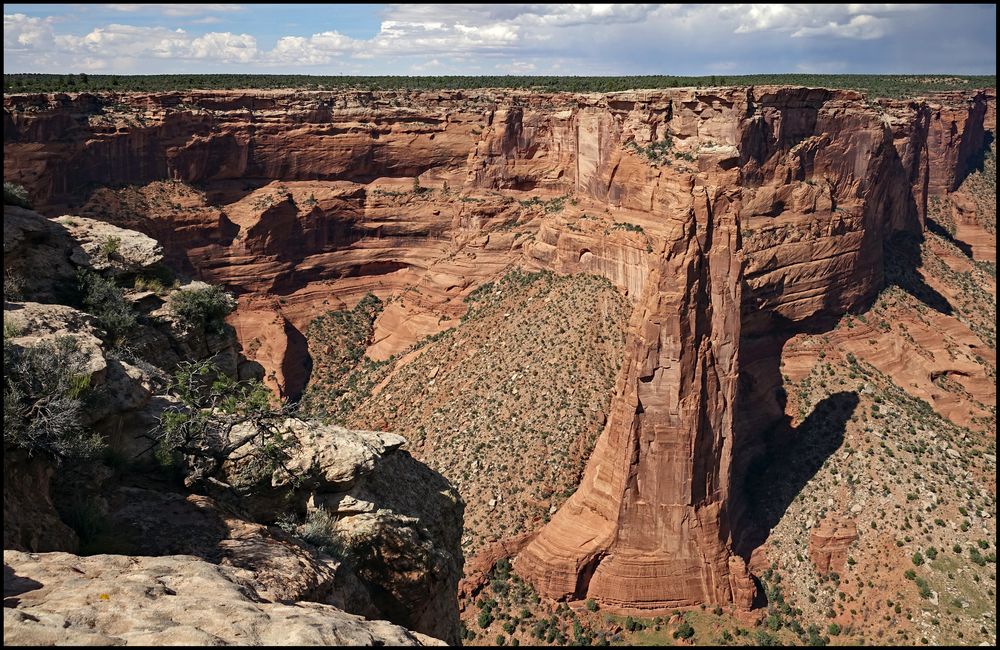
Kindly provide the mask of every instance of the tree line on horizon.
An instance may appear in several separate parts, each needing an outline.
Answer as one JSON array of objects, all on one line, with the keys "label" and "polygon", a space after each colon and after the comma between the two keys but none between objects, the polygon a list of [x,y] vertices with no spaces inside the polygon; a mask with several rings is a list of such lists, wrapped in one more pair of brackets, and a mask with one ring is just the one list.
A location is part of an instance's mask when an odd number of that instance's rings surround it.
[{"label": "tree line on horizon", "polygon": [[483,88],[520,89],[548,92],[609,92],[638,89],[656,89],[682,87],[781,85],[854,89],[876,97],[899,98],[955,89],[996,88],[996,75],[974,76],[931,74],[925,75],[851,75],[783,74],[682,76],[663,75],[631,76],[330,76],[263,74],[202,74],[134,75],[16,73],[3,75],[3,93],[104,92],[140,92],[249,89],[360,90],[459,90]]}]

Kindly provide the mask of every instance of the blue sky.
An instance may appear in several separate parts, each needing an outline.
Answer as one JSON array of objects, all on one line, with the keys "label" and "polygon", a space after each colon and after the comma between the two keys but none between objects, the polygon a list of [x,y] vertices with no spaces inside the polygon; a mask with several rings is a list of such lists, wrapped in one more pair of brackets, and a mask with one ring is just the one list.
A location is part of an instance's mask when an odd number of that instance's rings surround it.
[{"label": "blue sky", "polygon": [[4,72],[196,73],[241,72],[319,74],[721,74],[781,72],[842,73],[927,73],[996,74],[996,5],[648,5],[493,5],[101,4],[4,4]]}]

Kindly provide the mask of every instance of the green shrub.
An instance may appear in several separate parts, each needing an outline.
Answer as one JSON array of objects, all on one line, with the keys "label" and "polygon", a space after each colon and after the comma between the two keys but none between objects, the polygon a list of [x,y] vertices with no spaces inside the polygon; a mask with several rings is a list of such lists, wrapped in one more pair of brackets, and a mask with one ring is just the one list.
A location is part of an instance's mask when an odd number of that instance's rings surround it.
[{"label": "green shrub", "polygon": [[100,255],[107,259],[109,259],[116,255],[120,250],[122,241],[119,237],[113,236],[107,236],[101,243],[99,249]]},{"label": "green shrub", "polygon": [[644,231],[642,227],[638,225],[626,222],[615,222],[611,230],[624,230],[630,232],[634,232],[643,233]]},{"label": "green shrub", "polygon": [[210,286],[202,288],[180,290],[170,297],[170,311],[190,327],[199,326],[211,331],[218,332],[222,331],[225,317],[236,308],[236,300],[219,286]]},{"label": "green shrub", "polygon": [[689,639],[695,635],[695,631],[688,621],[683,621],[673,634],[673,637],[679,639]]},{"label": "green shrub", "polygon": [[762,629],[758,629],[754,635],[754,644],[761,646],[773,646],[780,645],[779,639]]},{"label": "green shrub", "polygon": [[19,301],[24,298],[23,291],[24,285],[24,281],[21,275],[15,272],[9,272],[5,268],[3,279],[3,291],[4,301]]},{"label": "green shrub", "polygon": [[808,635],[807,643],[811,646],[826,646],[829,642],[828,638],[820,635],[820,631],[818,626],[814,624],[810,624],[807,629],[807,637]]},{"label": "green shrub", "polygon": [[32,207],[27,191],[23,186],[4,181],[4,205],[11,205],[29,209]]},{"label": "green shrub", "polygon": [[133,283],[133,288],[137,291],[152,291],[158,294],[163,294],[171,287],[176,288],[178,283],[174,274],[169,268],[162,264],[160,264],[144,271],[136,276]]},{"label": "green shrub", "polygon": [[138,317],[131,303],[125,299],[122,289],[117,286],[114,281],[88,269],[80,269],[77,274],[77,284],[79,299],[82,309],[95,317],[97,323],[106,333],[110,343],[115,346],[119,345],[137,324]]},{"label": "green shrub", "polygon": [[89,375],[86,371],[85,358],[72,337],[61,337],[25,348],[4,340],[4,444],[25,449],[31,454],[37,452],[45,453],[58,462],[69,459],[87,459],[95,457],[104,447],[101,437],[84,426],[83,421],[84,400],[90,396]]},{"label": "green shrub", "polygon": [[60,508],[60,515],[63,521],[76,532],[80,542],[79,555],[86,555],[98,554],[102,551],[100,542],[110,532],[111,527],[105,515],[94,500],[85,498],[81,495],[75,495],[71,500]]},{"label": "green shrub", "polygon": [[15,338],[20,335],[20,330],[15,323],[5,318],[4,323],[3,336],[4,340]]},{"label": "green shrub", "polygon": [[293,531],[297,536],[324,552],[345,562],[352,563],[357,561],[352,549],[351,541],[339,533],[335,528],[336,520],[329,512],[323,509],[318,509],[309,512],[303,524]]},{"label": "green shrub", "polygon": [[[289,448],[295,444],[285,421],[290,410],[289,405],[275,405],[272,393],[258,381],[238,381],[221,373],[211,360],[179,363],[169,390],[178,401],[164,410],[151,436],[156,441],[158,458],[174,460],[179,455],[187,462],[185,482],[192,487],[206,481],[225,486],[239,494],[250,493],[261,487],[270,487],[274,473],[280,471],[294,484],[301,478],[285,467]],[[223,464],[239,450],[238,463],[223,472]]]}]

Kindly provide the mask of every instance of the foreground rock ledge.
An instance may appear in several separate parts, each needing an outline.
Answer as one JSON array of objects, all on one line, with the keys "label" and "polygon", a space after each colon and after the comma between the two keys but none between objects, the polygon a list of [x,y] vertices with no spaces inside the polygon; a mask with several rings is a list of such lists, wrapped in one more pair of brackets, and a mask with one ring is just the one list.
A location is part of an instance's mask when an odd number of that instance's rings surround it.
[{"label": "foreground rock ledge", "polygon": [[16,551],[4,551],[4,645],[397,645],[402,646],[447,645],[443,642],[383,621],[370,621],[328,605],[306,602],[290,605],[267,602],[236,582],[228,569],[188,556],[140,557],[109,555],[81,557],[65,553],[30,554]]}]

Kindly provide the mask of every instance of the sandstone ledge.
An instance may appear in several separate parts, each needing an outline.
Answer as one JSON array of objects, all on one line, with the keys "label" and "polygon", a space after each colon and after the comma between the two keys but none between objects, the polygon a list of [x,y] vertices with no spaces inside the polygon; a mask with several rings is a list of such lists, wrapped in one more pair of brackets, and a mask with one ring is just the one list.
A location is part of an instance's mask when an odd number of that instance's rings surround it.
[{"label": "sandstone ledge", "polygon": [[440,641],[383,621],[371,621],[319,603],[278,604],[262,601],[235,581],[227,569],[189,556],[139,557],[108,555],[81,557],[65,553],[30,554],[14,551],[4,551],[4,644],[22,645],[446,645]]}]

